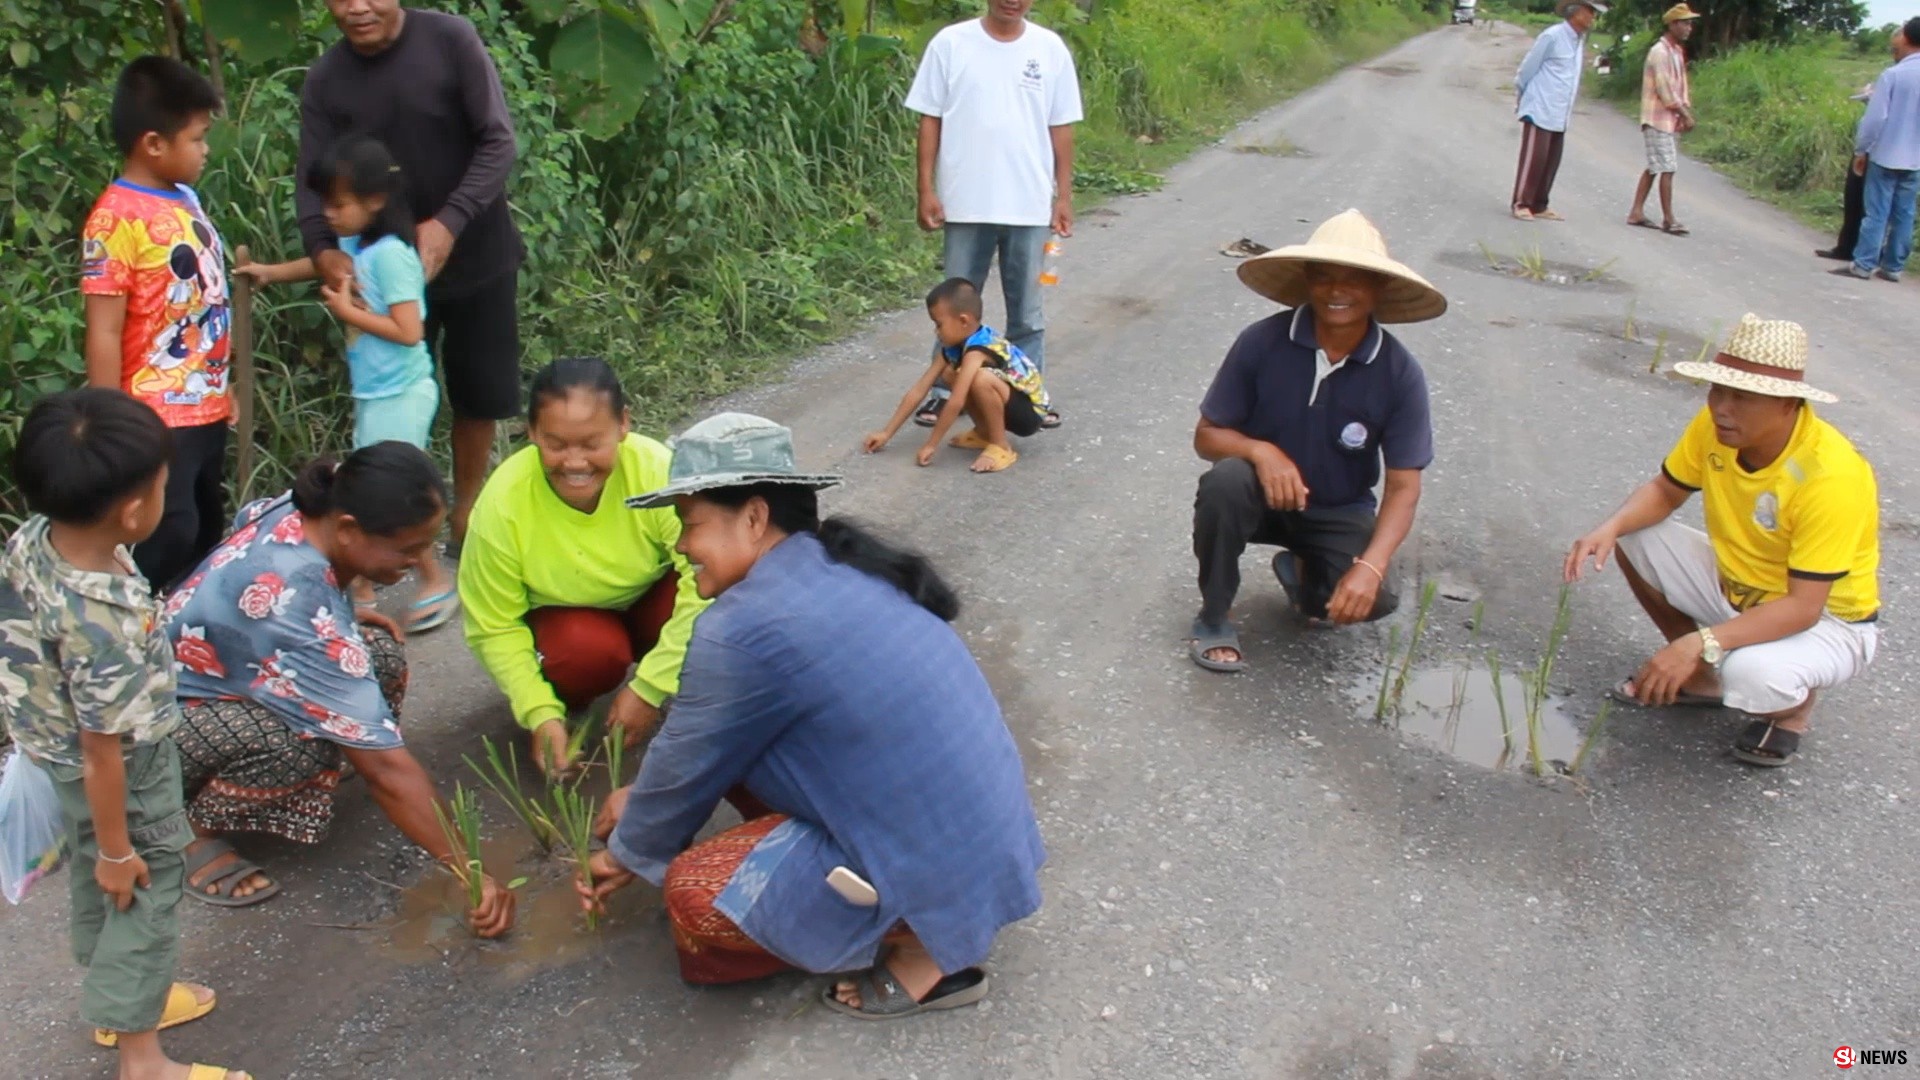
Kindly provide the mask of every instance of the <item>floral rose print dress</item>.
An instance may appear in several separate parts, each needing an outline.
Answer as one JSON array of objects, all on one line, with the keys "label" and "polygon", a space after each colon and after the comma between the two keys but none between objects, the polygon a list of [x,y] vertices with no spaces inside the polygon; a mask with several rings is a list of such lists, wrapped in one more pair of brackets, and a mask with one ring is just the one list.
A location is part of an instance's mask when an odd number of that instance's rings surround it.
[{"label": "floral rose print dress", "polygon": [[215,831],[265,832],[308,844],[324,837],[333,815],[332,797],[341,777],[342,747],[382,751],[403,746],[397,713],[406,682],[405,656],[390,635],[358,625],[351,600],[331,565],[305,538],[305,516],[284,496],[251,504],[240,512],[235,529],[166,601],[164,615],[173,648],[185,721],[177,733],[190,814],[196,826]]}]

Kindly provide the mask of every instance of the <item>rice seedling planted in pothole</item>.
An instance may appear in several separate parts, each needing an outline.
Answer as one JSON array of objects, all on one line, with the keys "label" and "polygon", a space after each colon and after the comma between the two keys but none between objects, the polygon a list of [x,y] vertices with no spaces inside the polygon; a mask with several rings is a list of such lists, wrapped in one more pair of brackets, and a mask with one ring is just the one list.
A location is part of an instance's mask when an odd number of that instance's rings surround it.
[{"label": "rice seedling planted in pothole", "polygon": [[434,807],[436,817],[453,851],[453,861],[445,865],[466,887],[469,909],[479,907],[483,897],[483,862],[481,852],[480,811],[477,793],[456,782],[452,797],[443,805],[436,800]]},{"label": "rice seedling planted in pothole", "polygon": [[1438,589],[1438,581],[1427,581],[1422,589],[1421,597],[1413,625],[1408,635],[1407,648],[1394,681],[1391,696],[1391,711],[1396,717],[1400,714],[1403,696],[1429,620]]},{"label": "rice seedling planted in pothole", "polygon": [[1702,343],[1694,359],[1694,363],[1698,364],[1705,363],[1711,353],[1716,347],[1723,329],[1723,323],[1716,321],[1712,332]]},{"label": "rice seedling planted in pothole", "polygon": [[1400,637],[1400,628],[1396,623],[1390,629],[1381,683],[1376,704],[1375,719],[1382,722],[1386,718],[1391,688],[1394,680],[1395,663]]},{"label": "rice seedling planted in pothole", "polygon": [[1506,756],[1510,758],[1516,749],[1513,727],[1510,720],[1506,700],[1506,689],[1502,679],[1498,649],[1490,649],[1488,657],[1489,675],[1494,691],[1497,710],[1501,726]]},{"label": "rice seedling planted in pothole", "polygon": [[1622,336],[1625,340],[1635,342],[1639,340],[1637,334],[1638,329],[1636,320],[1637,296],[1630,299],[1626,313]]},{"label": "rice seedling planted in pothole", "polygon": [[[559,784],[552,787],[549,793],[553,821],[557,824],[561,838],[576,866],[576,878],[591,886],[590,860],[592,855],[593,827],[597,812],[593,799],[572,785]],[[590,908],[585,915],[586,926],[590,930],[597,928],[597,916]]]},{"label": "rice seedling planted in pothole", "polygon": [[463,755],[463,760],[480,779],[515,815],[527,829],[543,853],[550,853],[556,834],[553,822],[537,798],[530,798],[521,786],[517,754],[511,741],[506,742],[505,757],[491,740],[483,736],[482,743],[485,761],[484,766]]},{"label": "rice seedling planted in pothole", "polygon": [[1612,700],[1604,700],[1593,722],[1589,727],[1575,756],[1568,768],[1568,775],[1578,776],[1591,749],[1604,727],[1609,717],[1612,705]]}]

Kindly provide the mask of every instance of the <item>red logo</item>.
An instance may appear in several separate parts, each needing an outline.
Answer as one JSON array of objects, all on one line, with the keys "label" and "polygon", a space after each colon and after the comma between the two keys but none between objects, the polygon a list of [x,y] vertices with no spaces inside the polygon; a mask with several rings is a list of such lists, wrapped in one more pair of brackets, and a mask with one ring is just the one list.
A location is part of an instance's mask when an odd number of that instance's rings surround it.
[{"label": "red logo", "polygon": [[1857,1053],[1851,1046],[1841,1045],[1833,1052],[1833,1061],[1836,1067],[1844,1070],[1852,1068],[1857,1062]]}]

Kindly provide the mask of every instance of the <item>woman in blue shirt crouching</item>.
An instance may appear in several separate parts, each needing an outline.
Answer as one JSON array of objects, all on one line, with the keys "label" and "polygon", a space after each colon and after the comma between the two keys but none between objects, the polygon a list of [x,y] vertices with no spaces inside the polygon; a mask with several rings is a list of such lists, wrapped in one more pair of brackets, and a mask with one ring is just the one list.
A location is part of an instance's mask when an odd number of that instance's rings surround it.
[{"label": "woman in blue shirt crouching", "polygon": [[[583,900],[593,907],[637,876],[663,888],[684,978],[695,983],[737,982],[795,968],[820,973],[868,969],[827,989],[825,1004],[862,1019],[890,1018],[978,1002],[988,991],[983,962],[999,929],[1039,909],[1037,871],[1045,858],[1017,749],[984,676],[949,622],[959,601],[923,557],[891,547],[843,520],[819,521],[816,492],[838,478],[796,472],[788,429],[758,417],[722,413],[675,439],[669,486],[628,502],[637,509],[673,504],[683,522],[679,549],[695,568],[699,594],[714,601],[696,622],[675,699],[633,785],[608,799],[608,848],[594,857]],[[719,800],[738,784],[771,811],[694,845]]]}]

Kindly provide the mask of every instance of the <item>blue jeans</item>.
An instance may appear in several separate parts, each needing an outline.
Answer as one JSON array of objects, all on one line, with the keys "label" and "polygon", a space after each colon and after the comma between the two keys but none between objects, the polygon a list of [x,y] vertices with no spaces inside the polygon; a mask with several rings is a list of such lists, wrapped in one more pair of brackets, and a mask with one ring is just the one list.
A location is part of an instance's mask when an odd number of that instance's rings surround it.
[{"label": "blue jeans", "polygon": [[1853,272],[1860,277],[1869,276],[1876,267],[1888,275],[1901,275],[1911,251],[1916,212],[1916,197],[1920,195],[1920,170],[1888,169],[1869,161],[1865,178],[1865,209],[1858,240],[1853,251]]},{"label": "blue jeans", "polygon": [[[1011,343],[1025,353],[1044,374],[1044,335],[1045,325],[1039,276],[1043,267],[1045,246],[1051,231],[1049,226],[1015,226],[975,223],[949,223],[944,226],[944,267],[949,277],[963,277],[983,289],[996,252],[999,256],[1002,291],[1007,313],[1007,324],[1002,330]],[[944,390],[936,390],[936,396],[944,396]]]}]

